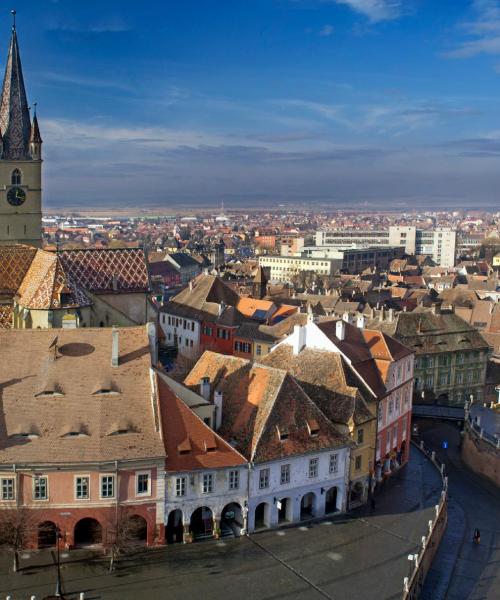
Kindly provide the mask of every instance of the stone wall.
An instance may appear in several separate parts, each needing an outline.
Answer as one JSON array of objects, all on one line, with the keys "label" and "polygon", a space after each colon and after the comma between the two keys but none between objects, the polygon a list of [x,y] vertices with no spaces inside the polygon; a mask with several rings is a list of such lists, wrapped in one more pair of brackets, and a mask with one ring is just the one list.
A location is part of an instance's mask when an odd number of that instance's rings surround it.
[{"label": "stone wall", "polygon": [[487,478],[500,487],[500,449],[496,448],[493,444],[481,438],[479,434],[467,423],[466,426],[462,443],[461,456],[462,460],[473,470],[477,473]]}]

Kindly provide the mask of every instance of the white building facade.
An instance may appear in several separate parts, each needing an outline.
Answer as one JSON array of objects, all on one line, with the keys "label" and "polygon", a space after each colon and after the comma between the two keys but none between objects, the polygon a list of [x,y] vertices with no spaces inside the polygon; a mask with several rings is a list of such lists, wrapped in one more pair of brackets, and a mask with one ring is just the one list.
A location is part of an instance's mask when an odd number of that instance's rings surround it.
[{"label": "white building facade", "polygon": [[345,511],[346,506],[348,471],[350,448],[343,447],[297,456],[292,456],[276,461],[251,465],[249,485],[248,512],[248,531],[250,532],[263,528],[269,528],[313,518],[319,518],[332,513]]}]

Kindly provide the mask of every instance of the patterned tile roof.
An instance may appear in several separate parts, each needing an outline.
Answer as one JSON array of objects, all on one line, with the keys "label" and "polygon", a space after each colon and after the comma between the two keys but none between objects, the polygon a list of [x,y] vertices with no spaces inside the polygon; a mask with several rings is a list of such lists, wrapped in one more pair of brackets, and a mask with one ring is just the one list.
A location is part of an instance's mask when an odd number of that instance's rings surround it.
[{"label": "patterned tile roof", "polygon": [[65,272],[58,255],[38,250],[20,287],[16,299],[18,304],[25,308],[44,310],[58,309],[62,307],[87,306],[91,304],[81,287],[74,284],[70,277]]},{"label": "patterned tile roof", "polygon": [[144,252],[141,248],[121,248],[119,249],[88,249],[66,250],[59,253],[60,259],[66,273],[76,284],[91,292],[149,291],[149,281]]},{"label": "patterned tile roof", "polygon": [[10,329],[12,325],[12,306],[8,305],[0,305],[0,329]]},{"label": "patterned tile roof", "polygon": [[12,246],[0,246],[0,294],[14,295],[19,288],[30,266],[37,251],[36,248],[23,245],[14,245]]}]

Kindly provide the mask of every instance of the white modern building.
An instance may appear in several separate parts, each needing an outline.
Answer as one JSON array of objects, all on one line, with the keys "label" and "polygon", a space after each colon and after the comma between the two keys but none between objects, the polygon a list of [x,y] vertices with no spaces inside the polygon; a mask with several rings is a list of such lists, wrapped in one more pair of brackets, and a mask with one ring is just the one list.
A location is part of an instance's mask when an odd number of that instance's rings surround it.
[{"label": "white modern building", "polygon": [[455,263],[456,245],[456,231],[449,228],[421,229],[414,226],[390,226],[386,229],[376,230],[357,230],[353,229],[321,230],[316,233],[316,246],[328,246],[340,249],[355,248],[404,246],[406,254],[429,254],[437,264],[446,267],[453,267]]}]

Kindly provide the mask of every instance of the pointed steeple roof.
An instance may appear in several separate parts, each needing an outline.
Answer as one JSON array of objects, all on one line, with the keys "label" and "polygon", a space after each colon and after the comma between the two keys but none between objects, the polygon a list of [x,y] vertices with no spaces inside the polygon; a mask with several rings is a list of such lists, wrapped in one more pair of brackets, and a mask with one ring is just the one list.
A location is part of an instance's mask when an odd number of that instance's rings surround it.
[{"label": "pointed steeple roof", "polygon": [[24,83],[16,30],[14,25],[12,32],[3,85],[0,107],[0,126],[3,136],[3,159],[12,160],[20,160],[29,159],[29,142],[31,131],[31,123]]},{"label": "pointed steeple roof", "polygon": [[38,120],[35,112],[31,128],[30,142],[35,143],[42,143],[42,141],[39,129]]}]

